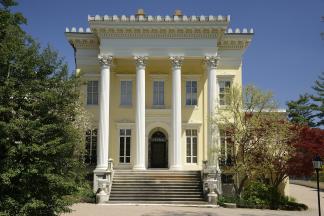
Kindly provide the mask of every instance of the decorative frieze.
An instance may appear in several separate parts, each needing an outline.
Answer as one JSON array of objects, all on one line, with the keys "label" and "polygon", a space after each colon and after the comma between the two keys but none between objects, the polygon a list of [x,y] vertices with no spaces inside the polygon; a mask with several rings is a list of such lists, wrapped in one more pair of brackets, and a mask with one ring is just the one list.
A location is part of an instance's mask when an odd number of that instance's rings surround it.
[{"label": "decorative frieze", "polygon": [[147,61],[148,57],[146,56],[134,56],[135,61],[136,65],[136,67],[143,67],[145,68]]},{"label": "decorative frieze", "polygon": [[184,58],[182,57],[184,56],[172,56],[170,57],[171,63],[173,68],[181,68],[182,63]]},{"label": "decorative frieze", "polygon": [[99,62],[101,66],[111,66],[113,60],[113,56],[109,55],[107,55],[99,54],[98,57]]},{"label": "decorative frieze", "polygon": [[205,56],[205,62],[207,66],[213,68],[217,68],[217,67],[219,63],[220,57],[218,56]]}]

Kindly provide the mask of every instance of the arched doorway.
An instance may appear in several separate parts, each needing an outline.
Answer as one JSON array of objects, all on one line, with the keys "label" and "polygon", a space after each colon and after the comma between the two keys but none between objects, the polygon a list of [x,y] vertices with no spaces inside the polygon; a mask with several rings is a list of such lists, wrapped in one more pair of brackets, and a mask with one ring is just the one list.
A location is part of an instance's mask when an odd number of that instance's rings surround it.
[{"label": "arched doorway", "polygon": [[159,130],[155,130],[152,134],[149,140],[149,168],[168,168],[168,151],[167,138],[165,134],[161,131]]}]

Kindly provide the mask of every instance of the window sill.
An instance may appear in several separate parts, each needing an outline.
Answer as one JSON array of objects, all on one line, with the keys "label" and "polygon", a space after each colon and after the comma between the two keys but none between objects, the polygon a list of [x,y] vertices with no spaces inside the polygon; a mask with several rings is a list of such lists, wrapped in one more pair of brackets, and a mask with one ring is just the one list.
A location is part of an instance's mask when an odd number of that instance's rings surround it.
[{"label": "window sill", "polygon": [[128,109],[132,108],[132,105],[119,105],[119,108]]},{"label": "window sill", "polygon": [[91,108],[98,107],[100,105],[98,104],[86,104],[86,108]]},{"label": "window sill", "polygon": [[152,109],[165,109],[165,105],[152,105]]},{"label": "window sill", "polygon": [[199,108],[199,106],[197,105],[185,105],[186,110],[187,109],[191,109],[198,110]]}]

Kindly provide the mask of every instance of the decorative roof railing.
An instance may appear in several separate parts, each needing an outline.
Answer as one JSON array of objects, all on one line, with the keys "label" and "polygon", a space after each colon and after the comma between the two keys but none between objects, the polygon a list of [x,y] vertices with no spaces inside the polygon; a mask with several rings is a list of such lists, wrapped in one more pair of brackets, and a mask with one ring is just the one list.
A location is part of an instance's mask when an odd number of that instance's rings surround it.
[{"label": "decorative roof railing", "polygon": [[208,16],[203,15],[197,16],[196,15],[190,16],[183,15],[179,16],[176,15],[172,16],[166,15],[168,16],[155,16],[147,15],[149,16],[141,15],[134,15],[128,16],[124,15],[120,16],[115,15],[111,16],[105,15],[104,16],[96,15],[94,16],[88,15],[88,21],[111,21],[132,22],[182,22],[180,21],[187,22],[229,22],[230,20],[230,15],[226,16],[219,15],[217,16],[210,15]]}]

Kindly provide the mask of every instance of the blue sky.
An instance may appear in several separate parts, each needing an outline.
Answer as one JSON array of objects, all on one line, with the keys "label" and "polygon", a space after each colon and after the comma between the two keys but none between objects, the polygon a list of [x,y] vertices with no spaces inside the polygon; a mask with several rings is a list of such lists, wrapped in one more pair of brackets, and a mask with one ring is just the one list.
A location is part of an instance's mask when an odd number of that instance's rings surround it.
[{"label": "blue sky", "polygon": [[243,63],[243,84],[253,84],[262,89],[272,91],[283,109],[287,100],[297,99],[298,95],[305,92],[312,92],[311,87],[314,81],[324,69],[324,40],[321,40],[320,32],[324,30],[324,22],[320,22],[320,17],[324,15],[324,0],[90,0],[46,0],[21,0],[15,10],[23,13],[28,21],[28,25],[24,27],[26,31],[39,41],[44,46],[51,44],[68,63],[70,70],[74,69],[74,61],[73,52],[64,35],[65,27],[87,27],[87,15],[103,14],[114,15],[130,15],[135,13],[138,8],[143,8],[148,15],[172,15],[176,9],[180,9],[186,15],[231,15],[230,27],[235,28],[254,28],[255,35],[244,56]]}]

